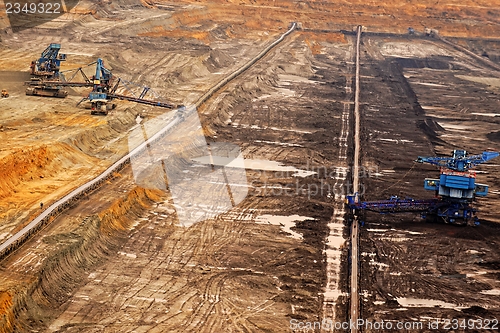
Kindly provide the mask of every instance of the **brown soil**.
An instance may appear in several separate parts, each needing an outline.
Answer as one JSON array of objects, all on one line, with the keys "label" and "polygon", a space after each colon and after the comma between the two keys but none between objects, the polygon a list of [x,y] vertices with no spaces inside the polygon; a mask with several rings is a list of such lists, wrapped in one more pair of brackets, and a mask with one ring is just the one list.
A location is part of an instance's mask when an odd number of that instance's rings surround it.
[{"label": "brown soil", "polygon": [[[371,36],[363,40],[366,50],[363,57],[362,101],[366,103],[363,111],[364,123],[364,163],[379,165],[379,176],[365,179],[366,200],[385,199],[392,195],[417,198],[431,198],[434,194],[423,190],[422,181],[425,177],[437,177],[439,170],[433,167],[412,163],[417,156],[449,155],[453,149],[465,149],[471,153],[479,153],[488,149],[499,151],[500,147],[492,134],[497,121],[487,113],[496,113],[498,92],[479,82],[459,79],[463,76],[498,77],[498,73],[492,71],[482,63],[443,44],[435,41],[390,38],[384,39]],[[362,314],[366,320],[418,321],[428,327],[429,322],[448,319],[466,320],[491,319],[498,318],[498,296],[488,294],[488,290],[496,290],[500,285],[495,264],[499,260],[497,247],[500,237],[498,225],[498,173],[493,162],[478,167],[478,182],[488,183],[492,190],[487,198],[477,200],[483,225],[476,228],[424,223],[415,213],[381,217],[375,214],[368,214],[360,235],[362,256],[361,268]],[[487,49],[495,49],[498,43],[483,43]],[[472,332],[473,328],[461,328],[456,332]]]},{"label": "brown soil", "polygon": [[[362,180],[365,199],[382,199],[394,194],[422,198],[431,196],[422,187],[422,178],[436,176],[436,168],[412,164],[418,155],[448,154],[453,148],[464,148],[475,153],[487,149],[499,150],[498,117],[491,116],[498,108],[498,73],[476,59],[422,34],[424,27],[433,27],[455,42],[499,64],[498,20],[500,9],[484,1],[421,2],[415,5],[373,2],[215,1],[178,2],[125,0],[101,2],[81,1],[74,12],[33,31],[10,33],[5,17],[0,17],[0,81],[12,95],[0,101],[0,217],[0,241],[21,228],[39,212],[40,201],[47,205],[101,172],[128,151],[127,138],[141,117],[143,123],[169,111],[123,101],[106,117],[91,116],[88,110],[74,106],[88,90],[75,88],[65,100],[25,96],[23,84],[30,61],[38,57],[48,39],[60,42],[68,58],[64,68],[74,68],[102,58],[115,75],[149,86],[171,103],[188,105],[275,40],[294,21],[302,23],[303,30],[295,32],[277,48],[210,99],[199,111],[208,142],[230,142],[239,146],[246,159],[278,162],[289,168],[317,171],[311,176],[299,177],[288,171],[248,169],[249,195],[230,211],[187,228],[178,225],[176,207],[169,192],[138,188],[129,165],[64,213],[0,265],[0,332],[290,332],[290,320],[317,321],[324,317],[340,321],[348,319],[348,257],[347,228],[335,218],[342,207],[342,196],[350,191],[350,183],[339,175],[339,168],[349,168],[350,158],[342,158],[343,121],[352,106],[353,45],[352,26],[363,24],[368,32],[363,38],[361,103],[363,135],[362,163],[369,171]],[[369,215],[361,236],[361,261],[362,317],[373,320],[448,318],[498,318],[498,295],[486,290],[498,290],[499,194],[500,182],[494,163],[480,167],[479,181],[491,185],[491,194],[478,202],[483,225],[476,229],[424,224],[414,215],[384,217]],[[323,293],[327,284],[327,254],[334,263],[336,301],[326,313]],[[299,216],[288,231],[283,223],[258,223],[266,215]],[[458,306],[404,306],[404,297],[440,301]],[[334,228],[341,245],[325,245]],[[408,25],[417,29],[418,36],[405,36]],[[213,192],[196,194],[209,197]]]}]

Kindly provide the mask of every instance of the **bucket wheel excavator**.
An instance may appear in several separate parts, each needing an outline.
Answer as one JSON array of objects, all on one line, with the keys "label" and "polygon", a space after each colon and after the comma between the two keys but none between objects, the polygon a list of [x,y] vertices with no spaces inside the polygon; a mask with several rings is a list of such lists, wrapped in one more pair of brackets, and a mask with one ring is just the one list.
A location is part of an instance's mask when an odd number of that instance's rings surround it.
[{"label": "bucket wheel excavator", "polygon": [[477,197],[485,197],[488,193],[488,185],[476,183],[476,175],[474,167],[499,156],[498,152],[486,151],[478,155],[467,155],[466,150],[454,150],[451,157],[419,157],[415,162],[437,165],[440,169],[440,178],[424,178],[424,189],[435,192],[435,197],[431,199],[417,200],[410,198],[403,199],[393,195],[389,200],[361,202],[357,193],[346,196],[346,203],[351,212],[358,216],[367,211],[373,211],[383,214],[409,212],[420,212],[422,218],[434,222],[441,222],[459,225],[478,225],[479,221],[476,215],[477,209],[472,206]]}]

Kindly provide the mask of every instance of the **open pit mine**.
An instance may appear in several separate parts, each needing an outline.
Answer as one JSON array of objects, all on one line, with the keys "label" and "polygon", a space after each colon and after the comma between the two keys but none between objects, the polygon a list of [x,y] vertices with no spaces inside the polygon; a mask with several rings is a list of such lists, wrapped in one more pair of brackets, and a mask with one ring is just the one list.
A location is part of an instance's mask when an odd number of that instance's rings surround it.
[{"label": "open pit mine", "polygon": [[190,0],[3,1],[0,9],[0,333],[27,332],[355,332],[479,332],[500,329],[500,8],[497,0],[400,1]]}]

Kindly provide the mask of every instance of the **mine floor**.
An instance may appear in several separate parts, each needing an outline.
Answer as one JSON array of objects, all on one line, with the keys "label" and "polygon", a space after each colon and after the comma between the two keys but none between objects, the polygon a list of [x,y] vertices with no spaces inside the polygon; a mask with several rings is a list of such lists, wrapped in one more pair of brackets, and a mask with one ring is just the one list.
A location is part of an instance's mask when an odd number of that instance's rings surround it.
[{"label": "mine floor", "polygon": [[[361,47],[361,193],[366,200],[385,199],[392,195],[429,198],[433,195],[423,189],[423,178],[437,176],[438,169],[412,162],[419,156],[447,155],[455,148],[477,153],[500,149],[499,119],[500,73],[486,63],[432,37],[404,35],[407,22],[415,23],[414,13],[406,9],[393,29],[386,29],[392,19],[381,16],[378,21],[350,12],[331,20],[331,5],[275,3],[277,15],[262,9],[259,3],[251,5],[158,2],[156,8],[147,8],[146,1],[131,0],[94,6],[85,0],[77,8],[82,12],[35,29],[0,35],[0,84],[8,89],[11,97],[0,100],[0,242],[16,233],[40,212],[40,201],[46,206],[97,175],[129,151],[128,137],[135,129],[170,111],[123,101],[106,117],[91,116],[89,110],[75,105],[89,91],[74,87],[66,99],[25,96],[23,82],[29,79],[28,66],[55,36],[68,56],[67,69],[82,66],[101,56],[115,75],[152,87],[170,103],[189,105],[225,77],[246,63],[287,30],[290,22],[302,20],[302,26],[257,63],[228,84],[197,110],[206,141],[213,147],[223,142],[239,147],[245,160],[247,195],[240,203],[220,214],[187,227],[179,224],[177,200],[171,191],[139,185],[129,164],[100,187],[63,213],[0,264],[0,332],[291,332],[291,322],[346,321],[349,317],[349,235],[343,199],[351,190],[354,52],[353,26],[363,23],[371,32],[363,35]],[[478,167],[478,182],[490,184],[490,195],[477,201],[482,224],[477,228],[424,223],[417,215],[382,216],[369,213],[360,232],[360,317],[371,321],[415,321],[427,323],[440,319],[492,320],[500,318],[500,217],[500,180],[497,160]],[[467,30],[457,19],[442,30],[449,40],[500,64],[500,41],[491,38],[495,30]],[[194,197],[214,197],[214,189],[191,189]],[[482,5],[475,6],[469,14],[482,13]],[[442,21],[429,14],[429,24]],[[490,8],[492,20],[500,9]],[[491,26],[478,19],[478,27]]]}]

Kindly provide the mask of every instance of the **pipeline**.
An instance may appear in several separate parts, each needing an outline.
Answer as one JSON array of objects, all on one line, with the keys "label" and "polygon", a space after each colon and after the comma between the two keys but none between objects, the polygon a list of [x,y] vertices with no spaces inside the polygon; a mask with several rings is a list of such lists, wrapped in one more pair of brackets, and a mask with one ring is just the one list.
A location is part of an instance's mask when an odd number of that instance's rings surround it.
[{"label": "pipeline", "polygon": [[34,234],[41,229],[62,212],[71,207],[80,199],[98,188],[103,182],[112,177],[113,173],[120,171],[126,164],[130,163],[130,158],[136,155],[143,153],[149,145],[156,142],[169,133],[172,128],[176,125],[186,116],[195,110],[194,107],[189,109],[178,109],[177,114],[172,121],[147,140],[135,148],[112,165],[97,177],[75,189],[51,205],[26,226],[6,241],[0,245],[0,261],[14,251]]},{"label": "pipeline", "polygon": [[177,114],[174,119],[154,135],[117,161],[97,177],[90,181],[80,186],[49,206],[26,226],[0,245],[0,261],[4,259],[64,211],[75,205],[77,201],[86,196],[99,187],[116,172],[122,170],[130,161],[131,157],[142,153],[146,150],[148,145],[156,142],[169,133],[171,129],[210,98],[215,93],[258,61],[296,29],[296,24],[294,21],[290,29],[243,66],[219,82],[203,95],[199,98],[194,107],[186,108],[180,108],[176,110]]},{"label": "pipeline", "polygon": [[[354,129],[354,157],[353,180],[353,189],[355,194],[358,190],[359,182],[359,161],[360,157],[359,153],[360,147],[360,113],[359,109],[360,87],[360,43],[362,31],[362,26],[357,26],[356,49],[356,57],[355,88],[354,111],[355,120]],[[351,245],[350,249],[351,261],[350,310],[350,322],[357,323],[359,316],[359,281],[358,277],[359,273],[359,268],[358,264],[359,260],[359,232],[357,226],[358,221],[353,221],[351,228]],[[358,333],[359,331],[357,327],[350,327],[350,333]]]}]

